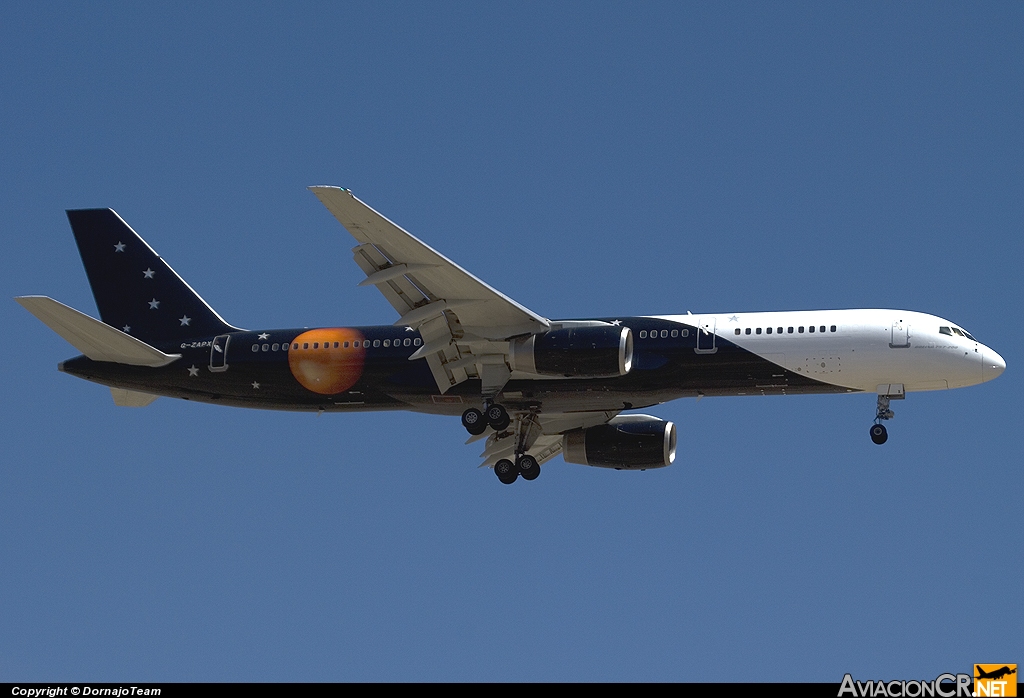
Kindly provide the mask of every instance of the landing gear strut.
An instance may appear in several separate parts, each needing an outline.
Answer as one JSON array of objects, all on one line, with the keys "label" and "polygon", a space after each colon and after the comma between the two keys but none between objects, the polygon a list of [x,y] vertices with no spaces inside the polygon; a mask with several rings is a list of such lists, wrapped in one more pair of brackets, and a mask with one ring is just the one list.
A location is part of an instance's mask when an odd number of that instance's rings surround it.
[{"label": "landing gear strut", "polygon": [[888,437],[886,427],[880,422],[894,418],[894,413],[890,408],[890,396],[886,395],[878,395],[877,402],[875,422],[870,429],[870,437],[874,444],[881,445],[886,442]]},{"label": "landing gear strut", "polygon": [[540,466],[537,458],[527,453],[527,449],[535,442],[540,430],[540,425],[536,412],[532,411],[527,413],[517,412],[515,416],[513,433],[501,435],[498,438],[514,438],[514,461],[507,458],[500,459],[494,465],[494,471],[499,480],[505,484],[511,484],[521,475],[524,480],[531,481],[536,479],[540,473]]}]

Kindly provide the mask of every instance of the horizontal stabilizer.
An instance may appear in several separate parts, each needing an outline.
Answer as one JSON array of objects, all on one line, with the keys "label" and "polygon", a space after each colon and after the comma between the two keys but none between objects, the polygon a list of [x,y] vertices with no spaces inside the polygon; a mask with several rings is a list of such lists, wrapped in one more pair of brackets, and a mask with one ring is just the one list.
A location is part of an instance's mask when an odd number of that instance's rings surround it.
[{"label": "horizontal stabilizer", "polygon": [[51,298],[43,296],[21,296],[15,300],[86,356],[95,361],[113,362],[130,365],[156,367],[164,366],[180,358],[181,354],[167,354],[127,334]]},{"label": "horizontal stabilizer", "polygon": [[147,406],[157,399],[159,396],[148,393],[125,389],[112,387],[111,392],[116,406],[135,407],[143,407]]}]

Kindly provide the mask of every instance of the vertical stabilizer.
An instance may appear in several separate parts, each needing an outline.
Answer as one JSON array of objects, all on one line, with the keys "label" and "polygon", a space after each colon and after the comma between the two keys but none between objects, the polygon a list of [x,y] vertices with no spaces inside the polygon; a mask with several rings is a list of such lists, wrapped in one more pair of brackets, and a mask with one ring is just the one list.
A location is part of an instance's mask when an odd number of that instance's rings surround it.
[{"label": "vertical stabilizer", "polygon": [[228,324],[134,231],[111,209],[67,210],[68,215],[102,321],[146,342],[173,341],[187,338],[208,337],[238,329]]}]

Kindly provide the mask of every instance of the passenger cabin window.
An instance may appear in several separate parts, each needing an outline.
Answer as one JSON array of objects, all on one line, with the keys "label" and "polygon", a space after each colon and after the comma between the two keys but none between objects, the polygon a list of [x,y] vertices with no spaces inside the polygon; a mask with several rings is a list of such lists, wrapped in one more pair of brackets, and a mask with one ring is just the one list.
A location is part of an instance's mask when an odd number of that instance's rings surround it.
[{"label": "passenger cabin window", "polygon": [[[760,328],[756,328],[756,334],[759,335],[762,333],[762,328],[758,327]],[[769,329],[769,334],[770,332],[770,327]]]},{"label": "passenger cabin window", "polygon": [[805,328],[803,327],[805,326],[799,326],[798,329],[798,333],[804,333]]},{"label": "passenger cabin window", "polygon": [[809,325],[808,330],[810,333],[814,333],[816,330],[815,326],[810,326]]},{"label": "passenger cabin window", "polygon": [[820,326],[820,330],[818,330],[822,333],[825,333],[826,331],[826,327],[824,326]]},{"label": "passenger cabin window", "polygon": [[745,334],[748,335],[752,334],[751,333],[751,328],[746,328],[745,330]]},{"label": "passenger cabin window", "polygon": [[671,337],[676,338],[678,335],[678,330],[674,329],[671,332]]},{"label": "passenger cabin window", "polygon": [[[741,330],[738,328],[736,328],[735,331],[735,335],[739,335],[741,334]],[[749,334],[749,329],[748,332]]]},{"label": "passenger cabin window", "polygon": [[765,329],[767,334],[772,334],[773,330],[773,328],[772,327],[769,327]]},{"label": "passenger cabin window", "polygon": [[[788,333],[792,334],[794,332],[794,328],[792,327],[788,327]],[[780,331],[781,333],[781,329],[780,327]]]},{"label": "passenger cabin window", "polygon": [[830,329],[830,331],[834,333],[835,332],[837,331],[837,326],[833,325],[832,325]]}]

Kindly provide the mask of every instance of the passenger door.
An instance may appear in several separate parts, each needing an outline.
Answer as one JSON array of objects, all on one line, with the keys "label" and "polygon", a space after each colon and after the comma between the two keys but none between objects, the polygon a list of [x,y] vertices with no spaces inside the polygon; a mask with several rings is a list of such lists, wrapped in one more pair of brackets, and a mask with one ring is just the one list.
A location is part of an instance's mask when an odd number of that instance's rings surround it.
[{"label": "passenger door", "polygon": [[227,350],[229,343],[230,335],[221,335],[214,338],[211,346],[210,363],[210,371],[215,372],[222,372],[228,370],[228,365],[226,360],[227,354]]}]

